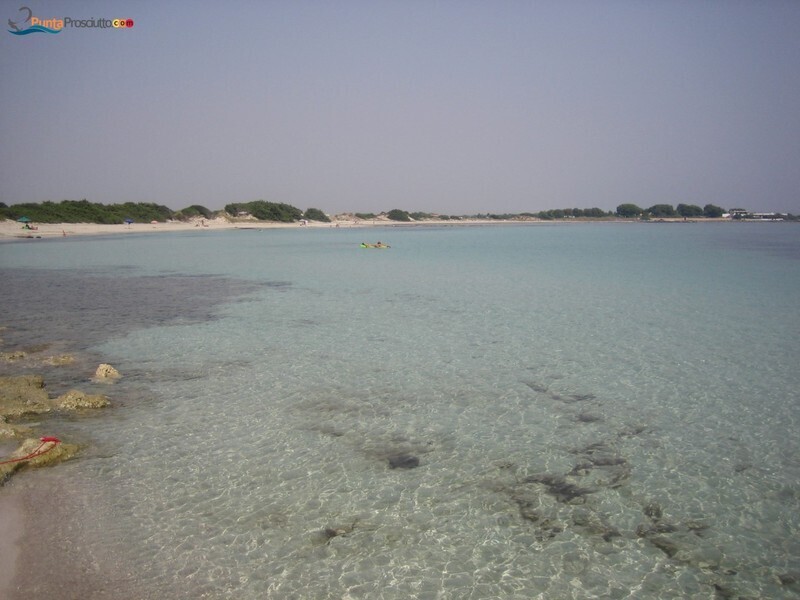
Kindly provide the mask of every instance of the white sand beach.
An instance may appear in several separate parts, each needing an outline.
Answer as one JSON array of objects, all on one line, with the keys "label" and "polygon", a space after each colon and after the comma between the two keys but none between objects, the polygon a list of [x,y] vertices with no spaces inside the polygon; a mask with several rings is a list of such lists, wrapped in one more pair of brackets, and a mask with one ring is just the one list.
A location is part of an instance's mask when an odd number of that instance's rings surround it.
[{"label": "white sand beach", "polygon": [[[263,221],[252,218],[242,218],[232,219],[221,217],[213,219],[197,219],[186,221],[172,221],[152,223],[112,224],[80,223],[64,223],[48,224],[30,223],[30,229],[18,222],[10,220],[0,220],[0,240],[29,239],[77,236],[190,231],[211,231],[243,229],[332,228],[435,226],[473,225],[482,224],[517,223],[523,222],[518,220],[504,221],[500,220],[472,219],[431,220],[406,222],[393,221],[381,216],[374,219],[366,220],[340,214],[329,222],[305,221],[290,223]],[[534,222],[539,220],[531,219],[524,222]]]},{"label": "white sand beach", "polygon": [[[0,221],[0,239],[15,238],[59,237],[79,235],[104,235],[203,230],[219,230],[245,228],[286,228],[309,227],[328,227],[345,226],[340,222],[331,223],[309,222],[307,224],[270,222],[246,219],[228,220],[223,217],[209,220],[172,221],[153,223],[110,224],[82,223],[67,223],[47,224],[31,223],[29,229],[19,222],[8,220]],[[351,220],[346,226],[355,226]]]}]

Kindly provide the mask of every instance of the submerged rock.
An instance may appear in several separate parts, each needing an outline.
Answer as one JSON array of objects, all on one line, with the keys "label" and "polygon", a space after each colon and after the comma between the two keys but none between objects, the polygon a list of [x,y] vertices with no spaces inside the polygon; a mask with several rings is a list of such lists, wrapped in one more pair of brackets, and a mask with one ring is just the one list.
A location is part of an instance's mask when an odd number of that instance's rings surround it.
[{"label": "submerged rock", "polygon": [[648,527],[643,524],[638,525],[636,529],[636,535],[639,537],[648,538],[654,535],[669,533],[674,533],[680,530],[677,525],[669,523],[663,523],[659,522],[649,527]]},{"label": "submerged rock", "polygon": [[588,534],[599,536],[606,542],[610,542],[614,538],[622,537],[622,533],[614,526],[607,522],[604,516],[593,511],[582,509],[576,509],[573,513],[572,517],[573,525],[580,530]]},{"label": "submerged rock", "polygon": [[578,414],[575,418],[576,421],[582,423],[591,423],[603,421],[603,417],[599,415],[594,413],[583,412]]},{"label": "submerged rock", "polygon": [[541,516],[537,509],[538,505],[521,498],[516,500],[520,512],[520,516],[524,519],[535,523],[540,520]]},{"label": "submerged rock", "polygon": [[17,417],[27,414],[35,414],[49,411],[48,395],[44,387],[43,377],[36,375],[24,375],[22,376],[14,376],[0,377],[0,414],[10,417]]},{"label": "submerged rock", "polygon": [[55,401],[55,406],[60,409],[64,410],[68,410],[88,408],[101,408],[109,405],[109,400],[106,396],[97,394],[93,395],[87,394],[79,390],[74,389],[58,397]]},{"label": "submerged rock", "polygon": [[15,427],[8,424],[6,418],[0,414],[0,440],[15,437],[17,432]]},{"label": "submerged rock", "polygon": [[349,534],[353,532],[359,519],[355,519],[351,524],[325,527],[319,533],[318,539],[327,544],[333,539],[337,537],[347,536]]},{"label": "submerged rock", "polygon": [[709,524],[692,520],[686,522],[686,527],[688,531],[699,537],[704,537],[706,533],[711,527]]},{"label": "submerged rock", "polygon": [[[15,472],[30,467],[40,467],[56,463],[72,457],[78,450],[78,445],[65,443],[52,436],[37,438],[34,429],[40,427],[41,423],[26,422],[25,418],[57,410],[76,410],[109,406],[109,399],[104,395],[90,394],[74,389],[52,399],[46,389],[42,375],[28,374],[12,376],[0,376],[0,440],[19,439],[24,440],[12,454],[0,456],[0,486]],[[0,362],[26,360],[26,369],[35,364],[53,366],[70,365],[76,361],[72,354],[54,354],[44,357],[39,355],[50,348],[51,344],[42,344],[0,354]],[[95,373],[99,381],[113,381],[121,376],[111,365],[101,364]]]},{"label": "submerged rock", "polygon": [[674,542],[664,537],[653,537],[649,539],[650,543],[661,551],[670,558],[673,558],[678,553],[679,549],[678,545]]},{"label": "submerged rock", "polygon": [[408,454],[399,454],[399,455],[388,456],[389,467],[393,469],[397,468],[408,469],[419,467],[420,462],[418,457]]},{"label": "submerged rock", "polygon": [[0,440],[5,439],[10,439],[24,437],[32,434],[32,430],[28,426],[9,424],[5,416],[0,415]]},{"label": "submerged rock", "polygon": [[322,534],[325,540],[329,540],[335,537],[346,535],[352,531],[352,528],[342,527],[327,527],[323,529]]},{"label": "submerged rock", "polygon": [[525,483],[538,483],[546,486],[546,492],[550,495],[555,497],[557,501],[564,503],[570,503],[579,499],[583,500],[585,496],[596,491],[595,490],[578,486],[569,482],[562,476],[547,473],[526,477]]},{"label": "submerged rock", "polygon": [[661,519],[663,515],[663,511],[661,507],[657,502],[651,501],[644,507],[643,511],[645,515],[655,522]]},{"label": "submerged rock", "polygon": [[96,370],[94,379],[98,381],[109,382],[113,383],[122,376],[114,367],[109,364],[104,363],[99,365]]},{"label": "submerged rock", "polygon": [[29,459],[0,464],[0,484],[4,483],[16,471],[27,468],[38,468],[66,460],[74,456],[78,449],[78,445],[48,441],[43,444],[42,439],[26,438],[7,460],[20,459],[41,449],[42,453]]},{"label": "submerged rock", "polygon": [[[89,394],[74,389],[52,400],[46,391],[43,378],[38,375],[0,376],[0,439],[22,438],[33,434],[30,426],[13,423],[16,419],[57,410],[72,410],[103,407],[109,405],[109,400],[106,396]],[[0,457],[0,483],[4,482],[16,471],[29,467],[39,467],[62,461],[74,455],[78,449],[77,445],[63,443],[53,438],[37,438],[27,437],[12,455]]]},{"label": "submerged rock", "polygon": [[625,458],[618,455],[612,445],[606,442],[600,441],[572,451],[582,458],[569,474],[584,477],[594,474],[594,485],[600,487],[606,487],[614,489],[622,486],[631,475],[631,466]]},{"label": "submerged rock", "polygon": [[73,364],[76,360],[74,356],[70,354],[62,354],[48,357],[42,360],[43,363],[52,366],[61,366]]},{"label": "submerged rock", "polygon": [[87,408],[99,408],[109,405],[107,396],[87,394],[79,390],[71,390],[55,399],[50,399],[45,388],[43,378],[37,375],[27,375],[11,377],[0,377],[0,415],[13,418],[31,414],[47,413],[54,408],[64,410]]},{"label": "submerged rock", "polygon": [[534,391],[540,393],[547,393],[548,387],[545,385],[535,382],[529,382],[525,381],[524,383],[530,388]]},{"label": "submerged rock", "polygon": [[541,502],[525,490],[511,490],[511,497],[518,507],[519,511],[520,517],[534,526],[535,538],[537,542],[544,543],[554,538],[560,533],[564,531],[564,527],[557,521],[554,515],[548,516],[544,513],[544,508]]},{"label": "submerged rock", "polygon": [[618,432],[617,436],[621,438],[634,437],[649,430],[648,426],[639,424],[640,425],[633,425],[629,426]]}]

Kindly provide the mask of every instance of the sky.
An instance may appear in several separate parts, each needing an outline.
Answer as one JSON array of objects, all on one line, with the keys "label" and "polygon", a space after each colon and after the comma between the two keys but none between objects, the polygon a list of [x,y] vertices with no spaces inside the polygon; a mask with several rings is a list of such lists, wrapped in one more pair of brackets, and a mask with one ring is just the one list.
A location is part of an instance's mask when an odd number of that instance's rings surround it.
[{"label": "sky", "polygon": [[331,0],[219,1],[103,0],[0,0],[0,20],[25,21],[24,5],[39,19],[134,19],[133,28],[65,28],[60,32],[19,36],[0,30],[0,201],[6,204],[83,199],[99,203],[154,202],[178,210],[197,203],[215,211],[227,204],[260,199],[333,213],[402,210],[447,214],[514,213],[573,207],[612,210],[619,204],[713,204],[727,208],[800,213],[800,1],[794,0]]}]

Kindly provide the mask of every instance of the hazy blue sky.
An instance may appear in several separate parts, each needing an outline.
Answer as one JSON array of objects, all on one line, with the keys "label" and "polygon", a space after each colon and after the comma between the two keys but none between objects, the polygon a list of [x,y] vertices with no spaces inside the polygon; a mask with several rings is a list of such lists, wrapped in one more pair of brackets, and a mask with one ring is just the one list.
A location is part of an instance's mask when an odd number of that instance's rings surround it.
[{"label": "hazy blue sky", "polygon": [[800,213],[800,0],[541,1],[323,0],[193,2],[163,1],[0,0],[1,23],[23,16],[22,4],[41,17],[134,18],[133,29],[75,29],[19,36],[0,31],[0,201],[7,203],[85,198],[95,202],[151,201],[178,209],[197,203],[216,210],[227,203],[262,199],[330,212],[406,209],[456,214],[535,211],[549,208],[692,203]]}]

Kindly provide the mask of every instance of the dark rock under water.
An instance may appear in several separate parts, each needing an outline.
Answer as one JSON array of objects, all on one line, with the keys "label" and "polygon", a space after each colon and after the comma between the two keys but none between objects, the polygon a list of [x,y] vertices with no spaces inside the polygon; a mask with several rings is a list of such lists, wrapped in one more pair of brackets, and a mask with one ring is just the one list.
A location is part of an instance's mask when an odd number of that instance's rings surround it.
[{"label": "dark rock under water", "polygon": [[525,478],[525,483],[538,483],[546,486],[547,493],[555,497],[557,501],[564,503],[569,503],[575,500],[597,491],[592,489],[581,487],[571,483],[561,476],[549,474],[540,474]]},{"label": "dark rock under water", "polygon": [[[99,268],[91,270],[69,269],[60,270],[0,268],[0,305],[4,309],[3,321],[11,326],[3,334],[7,345],[25,345],[49,343],[56,339],[72,339],[72,348],[80,350],[136,329],[169,323],[192,324],[214,319],[219,306],[265,287],[279,287],[282,282],[258,283],[216,275],[191,276],[171,274],[155,275],[137,275],[133,269],[127,276],[119,276],[119,270],[110,271]],[[43,317],[47,319],[47,327],[41,327]]]},{"label": "dark rock under water", "polygon": [[420,462],[418,457],[408,454],[399,454],[399,455],[388,456],[389,467],[393,469],[399,468],[406,469],[411,469],[419,466]]}]

